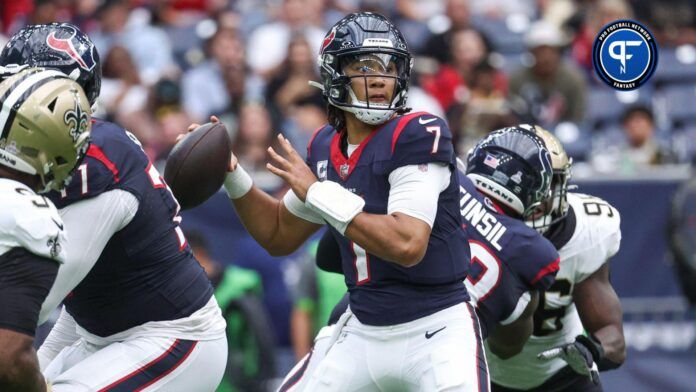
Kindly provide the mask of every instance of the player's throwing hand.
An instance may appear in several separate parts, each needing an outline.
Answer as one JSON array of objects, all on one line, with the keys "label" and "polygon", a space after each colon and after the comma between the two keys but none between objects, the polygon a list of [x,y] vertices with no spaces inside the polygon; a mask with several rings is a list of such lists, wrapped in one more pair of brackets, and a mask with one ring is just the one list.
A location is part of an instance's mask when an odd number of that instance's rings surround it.
[{"label": "player's throwing hand", "polygon": [[287,157],[286,158],[277,153],[272,147],[268,147],[268,152],[273,160],[273,163],[266,163],[267,169],[284,180],[289,185],[300,200],[305,201],[309,187],[318,180],[317,179],[307,165],[302,157],[296,151],[291,144],[282,134],[278,134],[278,138],[281,148]]}]

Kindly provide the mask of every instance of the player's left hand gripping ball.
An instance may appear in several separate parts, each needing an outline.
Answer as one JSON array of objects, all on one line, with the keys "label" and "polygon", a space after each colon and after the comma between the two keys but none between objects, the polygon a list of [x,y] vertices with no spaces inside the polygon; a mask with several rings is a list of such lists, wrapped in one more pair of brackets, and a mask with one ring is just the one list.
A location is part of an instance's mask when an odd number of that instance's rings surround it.
[{"label": "player's left hand gripping ball", "polygon": [[274,163],[267,163],[267,169],[282,178],[289,185],[300,200],[305,201],[309,187],[318,180],[300,155],[296,151],[288,140],[279,133],[278,138],[282,150],[285,154],[287,158],[280,155],[270,146],[268,151]]},{"label": "player's left hand gripping ball", "polygon": [[603,350],[601,345],[595,338],[582,335],[579,335],[574,342],[555,347],[538,354],[538,358],[542,360],[550,360],[556,358],[561,358],[576,372],[590,377],[595,384],[599,384],[598,364],[603,355]]},{"label": "player's left hand gripping ball", "polygon": [[230,165],[231,143],[225,125],[218,121],[213,121],[202,125],[194,124],[189,128],[189,132],[180,138],[167,159],[164,175],[166,181],[183,210],[192,208],[202,203],[218,191],[222,185]]}]

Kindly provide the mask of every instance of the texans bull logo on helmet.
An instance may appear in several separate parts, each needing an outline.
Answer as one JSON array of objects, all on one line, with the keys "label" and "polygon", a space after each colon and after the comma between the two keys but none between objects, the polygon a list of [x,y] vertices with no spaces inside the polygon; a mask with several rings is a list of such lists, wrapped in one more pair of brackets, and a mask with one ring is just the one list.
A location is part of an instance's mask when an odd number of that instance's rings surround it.
[{"label": "texans bull logo on helmet", "polygon": [[324,53],[325,50],[331,43],[334,40],[336,31],[336,27],[334,27],[330,32],[324,39],[321,46],[320,53]]},{"label": "texans bull logo on helmet", "polygon": [[72,33],[69,37],[65,38],[56,37],[56,32],[52,32],[47,36],[46,41],[47,45],[53,49],[66,53],[82,68],[90,72],[95,67],[96,63],[93,54],[94,46],[90,43],[81,42],[75,39],[76,35],[76,31],[72,29]]}]

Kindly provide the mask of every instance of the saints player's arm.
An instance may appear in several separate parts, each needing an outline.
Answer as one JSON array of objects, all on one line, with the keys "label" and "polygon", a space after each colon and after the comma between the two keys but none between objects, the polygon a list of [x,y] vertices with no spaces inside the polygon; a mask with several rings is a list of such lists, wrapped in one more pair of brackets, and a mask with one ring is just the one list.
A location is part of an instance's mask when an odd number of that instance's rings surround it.
[{"label": "saints player's arm", "polygon": [[494,354],[502,359],[507,359],[516,355],[521,352],[528,339],[532,334],[534,326],[533,315],[537,308],[539,300],[539,295],[537,291],[530,291],[531,298],[530,301],[525,309],[518,319],[507,325],[498,325],[489,335],[487,339],[488,347]]},{"label": "saints player's arm", "polygon": [[607,370],[616,368],[622,364],[626,357],[626,351],[622,323],[622,311],[619,299],[610,282],[609,275],[609,263],[605,264],[587,278],[576,285],[573,292],[573,299],[583,325],[587,332],[595,336],[599,341],[604,351],[603,359],[598,364],[600,370]]},{"label": "saints player's arm", "polygon": [[33,254],[22,248],[15,248],[2,255],[3,259],[0,263],[0,299],[0,391],[44,391],[46,387],[45,381],[39,370],[38,361],[33,345],[40,307],[56,277],[59,265],[55,260]]}]

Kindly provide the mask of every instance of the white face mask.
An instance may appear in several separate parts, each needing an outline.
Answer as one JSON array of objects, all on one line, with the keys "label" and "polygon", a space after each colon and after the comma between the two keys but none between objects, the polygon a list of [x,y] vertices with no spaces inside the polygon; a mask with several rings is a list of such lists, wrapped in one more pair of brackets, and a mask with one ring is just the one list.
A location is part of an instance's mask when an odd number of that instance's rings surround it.
[{"label": "white face mask", "polygon": [[[405,101],[406,90],[394,95],[390,103],[373,103],[359,100],[351,87],[348,87],[352,107],[342,107],[343,110],[353,113],[359,121],[372,125],[376,125],[381,124],[389,120],[395,113],[395,102],[399,102],[402,97]],[[359,69],[367,78],[381,75],[387,78],[397,78],[397,73],[393,55],[380,53],[372,53],[356,57],[350,64],[346,66],[354,70]],[[358,74],[353,76],[358,78],[362,75]],[[366,86],[367,91],[367,80],[365,80]],[[395,79],[393,83],[398,83]]]},{"label": "white face mask", "polygon": [[355,107],[344,107],[343,110],[353,113],[359,121],[372,125],[376,125],[381,124],[387,121],[394,115],[395,111],[393,108],[393,104],[396,99],[393,99],[389,104],[379,103],[368,104],[367,102],[358,100],[353,90],[349,86],[348,90],[352,100],[352,105]]}]

